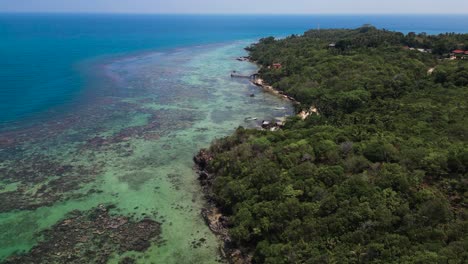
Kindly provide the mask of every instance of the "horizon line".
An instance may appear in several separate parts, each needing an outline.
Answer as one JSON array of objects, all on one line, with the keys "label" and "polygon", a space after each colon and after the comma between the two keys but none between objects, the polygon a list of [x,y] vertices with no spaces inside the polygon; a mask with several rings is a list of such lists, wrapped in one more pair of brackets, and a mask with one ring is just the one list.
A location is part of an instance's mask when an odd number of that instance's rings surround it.
[{"label": "horizon line", "polygon": [[178,13],[138,12],[124,12],[90,11],[92,12],[84,11],[19,11],[4,11],[0,10],[0,14],[85,14],[120,15],[192,15],[196,16],[213,15],[240,15],[247,16],[251,15],[253,16],[257,15],[286,16],[286,15],[293,16],[321,15],[384,15],[388,16],[411,15],[445,15],[468,16],[468,12],[466,13],[339,13],[341,12],[335,13],[187,13]]}]

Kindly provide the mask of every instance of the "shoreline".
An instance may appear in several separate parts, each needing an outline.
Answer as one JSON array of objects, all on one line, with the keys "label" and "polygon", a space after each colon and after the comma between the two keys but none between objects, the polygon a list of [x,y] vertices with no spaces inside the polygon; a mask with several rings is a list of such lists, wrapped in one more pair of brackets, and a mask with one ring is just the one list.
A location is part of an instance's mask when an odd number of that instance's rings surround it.
[{"label": "shoreline", "polygon": [[[212,195],[212,185],[215,177],[207,171],[208,164],[213,158],[207,148],[201,148],[193,158],[194,166],[194,170],[198,176],[198,181],[202,190],[206,206],[202,208],[200,214],[211,232],[216,236],[220,243],[219,252],[220,256],[229,263],[242,264],[248,264],[252,263],[252,255],[245,249],[241,247],[234,242],[229,234],[230,222],[228,217],[222,214],[222,210],[216,203]],[[262,78],[257,77],[248,81],[253,85],[261,88],[266,92],[281,98],[290,102],[295,106],[300,105],[300,102],[267,84]],[[262,66],[257,63],[248,56],[246,57],[235,58],[239,61],[252,63],[261,68]],[[297,116],[300,116],[302,112],[295,111]],[[258,75],[259,70],[253,75]]]},{"label": "shoreline", "polygon": [[[258,77],[257,77],[252,80],[250,80],[251,83],[256,86],[261,88],[265,91],[289,101],[296,107],[301,105],[301,102],[298,101],[293,97],[281,91],[276,89],[272,86],[266,83],[262,78]],[[311,106],[307,109],[301,109],[300,111],[296,111],[296,116],[300,117],[303,121],[304,120],[313,114],[319,115],[319,112],[316,106]],[[250,57],[242,57],[246,59],[243,61],[247,61],[256,65],[258,66],[256,67],[262,68],[263,66],[258,64],[256,61],[252,61]],[[255,75],[259,76],[259,70]]]},{"label": "shoreline", "polygon": [[198,176],[199,183],[206,201],[206,206],[202,209],[200,213],[206,224],[213,234],[216,236],[220,243],[219,253],[223,260],[225,260],[229,263],[242,264],[248,264],[252,263],[252,256],[244,249],[237,245],[232,239],[229,234],[230,221],[228,217],[222,214],[221,209],[213,199],[211,187],[215,177],[207,171],[208,162],[212,160],[213,158],[207,149],[202,149],[193,157],[194,165],[194,169]]},{"label": "shoreline", "polygon": [[[267,92],[272,93],[270,94],[276,95],[291,102],[295,105],[300,105],[301,103],[291,96],[288,95],[283,92],[276,89],[272,86],[266,83],[263,79],[264,78],[257,77],[252,80],[249,81],[254,85],[258,87],[260,87]],[[257,61],[252,60],[250,56],[246,56],[248,57],[242,57],[243,61],[246,61],[250,63],[254,64],[259,68],[261,68],[253,75],[260,76],[259,71],[263,66],[257,63]]]},{"label": "shoreline", "polygon": [[[231,225],[227,216],[223,215],[222,210],[216,203],[213,198],[212,187],[215,176],[207,171],[208,164],[213,158],[208,148],[202,148],[193,158],[195,172],[198,176],[198,181],[202,190],[204,198],[206,202],[206,206],[202,208],[200,213],[206,224],[212,233],[216,236],[220,243],[219,253],[221,257],[229,263],[242,264],[248,264],[252,263],[252,255],[245,249],[236,244],[229,235],[229,229]],[[261,88],[266,92],[281,98],[290,102],[295,106],[299,106],[302,104],[294,98],[268,84],[261,77],[256,77],[249,80],[251,84]],[[314,105],[307,109],[296,110],[296,116],[304,120],[313,114],[319,115],[318,110]],[[251,60],[250,56],[237,58],[236,60],[254,64],[259,68],[263,67],[256,62]],[[252,76],[259,76],[259,69],[258,71]]]},{"label": "shoreline", "polygon": [[274,88],[272,87],[274,86],[269,85],[261,78],[256,78],[253,80],[251,80],[251,83],[256,86],[259,87],[260,87],[267,92],[272,93],[270,94],[276,95],[282,98],[291,102],[295,105],[300,105],[301,103],[299,102],[294,98]]},{"label": "shoreline", "polygon": [[[141,61],[137,59],[116,63],[116,73],[124,78],[131,93],[108,97],[95,107],[78,109],[65,119],[54,118],[37,126],[0,134],[0,147],[8,148],[0,153],[5,159],[5,175],[23,175],[17,182],[27,182],[30,169],[35,169],[36,183],[29,185],[21,185],[15,193],[3,193],[3,197],[11,197],[12,202],[3,211],[21,207],[28,210],[1,222],[5,226],[13,226],[13,221],[21,223],[21,230],[10,229],[10,233],[19,234],[18,238],[11,236],[2,240],[12,246],[0,251],[0,260],[14,255],[14,250],[18,245],[31,242],[26,251],[30,253],[36,241],[28,238],[44,228],[50,228],[64,218],[67,212],[77,209],[86,211],[98,202],[104,204],[112,200],[122,216],[149,217],[163,225],[162,239],[166,242],[162,246],[155,245],[149,250],[137,255],[165,263],[184,263],[188,262],[217,263],[221,257],[219,249],[223,242],[215,236],[205,223],[200,212],[206,205],[190,161],[199,149],[208,146],[213,139],[227,136],[239,125],[255,125],[244,120],[246,116],[270,117],[273,107],[286,106],[288,113],[292,111],[289,103],[273,96],[257,91],[259,102],[254,103],[246,98],[246,94],[256,89],[246,82],[236,83],[227,78],[218,79],[234,67],[246,72],[256,71],[252,64],[237,64],[229,59],[242,53],[243,43],[213,49],[204,47],[171,54],[160,59],[157,54]],[[49,216],[39,229],[35,225],[41,213]],[[47,181],[49,175],[61,175],[59,180]],[[16,185],[8,185],[6,190],[12,190]],[[30,196],[29,189],[39,190]],[[23,151],[23,146],[27,146],[32,151]],[[230,97],[219,97],[217,93],[225,94]],[[75,195],[83,195],[80,199],[74,199]],[[221,61],[214,65],[208,61]],[[41,205],[40,209],[32,208]]]}]

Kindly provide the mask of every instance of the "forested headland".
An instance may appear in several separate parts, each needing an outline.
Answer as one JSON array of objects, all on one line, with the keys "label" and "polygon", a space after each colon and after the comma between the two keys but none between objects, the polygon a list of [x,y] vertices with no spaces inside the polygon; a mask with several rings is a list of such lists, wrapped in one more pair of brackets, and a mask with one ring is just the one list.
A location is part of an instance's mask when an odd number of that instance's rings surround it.
[{"label": "forested headland", "polygon": [[254,263],[468,263],[468,213],[467,209],[468,163],[468,59],[451,54],[453,50],[468,50],[468,34],[449,33],[440,35],[408,34],[382,30],[367,25],[353,30],[312,30],[299,37],[294,35],[284,39],[266,38],[247,48],[251,59],[261,65],[260,76],[275,88],[301,102],[297,111],[315,106],[319,112],[305,119],[291,118],[280,131],[237,129],[234,135],[214,142],[204,153],[205,158],[202,168],[206,173],[203,180],[208,196],[228,219],[224,221],[233,243],[251,257]]}]

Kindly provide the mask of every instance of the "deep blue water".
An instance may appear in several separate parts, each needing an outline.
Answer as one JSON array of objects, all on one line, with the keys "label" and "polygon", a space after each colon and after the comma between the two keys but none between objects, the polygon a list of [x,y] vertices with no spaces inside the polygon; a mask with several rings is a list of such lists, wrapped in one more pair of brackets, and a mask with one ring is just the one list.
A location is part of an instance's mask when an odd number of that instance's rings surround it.
[{"label": "deep blue water", "polygon": [[83,62],[102,57],[108,57],[149,50],[160,50],[178,47],[246,39],[254,40],[269,35],[282,36],[301,33],[310,28],[315,28],[319,25],[323,28],[351,28],[370,23],[380,28],[406,32],[412,31],[433,34],[445,32],[468,32],[468,16],[409,15],[401,16],[333,16],[329,15],[291,16],[238,16],[164,15],[151,15],[43,14],[0,14],[0,128],[17,121],[30,119],[45,113],[49,110],[62,106],[73,105],[88,87],[86,77],[83,73]]}]

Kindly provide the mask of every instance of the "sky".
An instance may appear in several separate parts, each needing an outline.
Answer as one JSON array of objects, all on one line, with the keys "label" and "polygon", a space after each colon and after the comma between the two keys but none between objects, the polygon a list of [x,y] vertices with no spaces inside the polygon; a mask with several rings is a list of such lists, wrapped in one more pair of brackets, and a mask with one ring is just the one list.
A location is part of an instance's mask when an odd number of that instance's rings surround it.
[{"label": "sky", "polygon": [[468,14],[468,0],[0,0],[0,12],[40,12],[95,13],[166,13],[173,14],[177,13],[202,14],[321,14],[439,14]]}]

